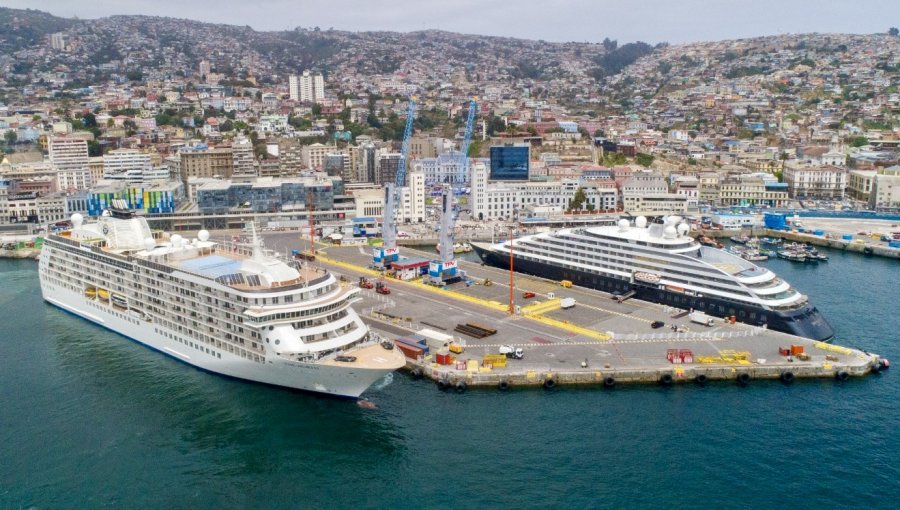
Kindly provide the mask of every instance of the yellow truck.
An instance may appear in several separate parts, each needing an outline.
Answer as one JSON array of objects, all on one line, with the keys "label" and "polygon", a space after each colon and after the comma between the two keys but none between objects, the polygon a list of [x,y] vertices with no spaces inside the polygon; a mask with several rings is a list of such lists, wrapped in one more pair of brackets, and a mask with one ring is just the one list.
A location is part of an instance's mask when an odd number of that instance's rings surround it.
[{"label": "yellow truck", "polygon": [[562,287],[567,288],[571,288],[573,284],[570,280],[562,280],[559,282]]}]

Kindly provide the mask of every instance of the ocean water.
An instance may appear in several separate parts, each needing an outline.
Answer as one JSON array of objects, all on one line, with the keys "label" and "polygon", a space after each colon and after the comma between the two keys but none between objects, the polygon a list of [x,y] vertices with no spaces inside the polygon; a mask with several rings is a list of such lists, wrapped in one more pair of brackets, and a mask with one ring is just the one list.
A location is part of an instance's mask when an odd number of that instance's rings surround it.
[{"label": "ocean water", "polygon": [[[497,391],[439,392],[434,385],[394,373],[366,394],[379,408],[370,411],[348,402],[232,380],[201,372],[43,303],[34,261],[0,261],[0,508],[701,508],[890,508],[900,499],[900,374],[897,367],[881,375],[839,383],[830,380],[797,382],[791,386],[757,380],[745,388],[723,383],[703,387],[635,387]],[[816,268],[777,260],[765,263],[810,297],[836,329],[838,341],[900,360],[898,261],[830,251],[831,261]]]}]

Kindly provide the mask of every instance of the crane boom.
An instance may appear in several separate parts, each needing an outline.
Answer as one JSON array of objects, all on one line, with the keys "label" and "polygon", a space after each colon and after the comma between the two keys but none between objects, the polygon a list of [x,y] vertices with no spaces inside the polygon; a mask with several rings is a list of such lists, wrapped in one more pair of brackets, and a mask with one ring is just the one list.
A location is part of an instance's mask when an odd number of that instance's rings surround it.
[{"label": "crane boom", "polygon": [[382,235],[383,243],[382,247],[375,250],[374,261],[376,267],[384,268],[391,262],[398,259],[399,255],[396,244],[397,232],[398,209],[401,203],[401,189],[406,183],[406,168],[415,110],[415,96],[410,96],[408,103],[407,116],[401,149],[401,153],[394,183],[389,182],[385,184],[385,194]]}]

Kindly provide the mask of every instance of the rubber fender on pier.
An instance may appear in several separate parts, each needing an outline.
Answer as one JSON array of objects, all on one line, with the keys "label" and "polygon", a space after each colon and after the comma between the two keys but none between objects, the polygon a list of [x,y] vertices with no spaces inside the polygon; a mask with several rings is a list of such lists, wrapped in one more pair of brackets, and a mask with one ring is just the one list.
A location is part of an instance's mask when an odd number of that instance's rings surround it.
[{"label": "rubber fender on pier", "polygon": [[790,371],[785,371],[780,374],[780,379],[783,383],[787,384],[791,384],[794,381],[795,377],[794,373]]},{"label": "rubber fender on pier", "polygon": [[664,386],[668,386],[672,385],[673,382],[673,378],[671,374],[665,373],[667,374],[662,374],[659,379],[659,383]]},{"label": "rubber fender on pier", "polygon": [[881,370],[886,370],[890,368],[890,362],[887,358],[883,358],[879,361],[880,369]]},{"label": "rubber fender on pier", "polygon": [[437,386],[439,390],[443,391],[447,390],[449,386],[449,382],[445,380],[441,379],[439,379],[437,383]]},{"label": "rubber fender on pier", "polygon": [[705,385],[708,381],[708,377],[704,374],[698,374],[695,378],[695,382],[699,385]]},{"label": "rubber fender on pier", "polygon": [[847,380],[850,376],[848,372],[844,371],[838,371],[835,376],[837,380],[842,382]]},{"label": "rubber fender on pier", "polygon": [[555,387],[556,385],[556,380],[551,378],[549,378],[544,381],[543,386],[546,389],[551,389]]},{"label": "rubber fender on pier", "polygon": [[509,382],[506,380],[501,380],[498,385],[498,387],[501,391],[505,391],[509,390],[511,386]]},{"label": "rubber fender on pier", "polygon": [[740,385],[745,386],[750,382],[751,378],[750,374],[746,372],[742,372],[737,375],[737,380]]},{"label": "rubber fender on pier", "polygon": [[456,383],[455,388],[456,392],[459,393],[463,393],[466,391],[467,387],[466,383],[462,381],[460,381]]},{"label": "rubber fender on pier", "polygon": [[414,380],[418,380],[422,378],[424,374],[422,370],[418,368],[412,370],[410,374],[411,376]]},{"label": "rubber fender on pier", "polygon": [[609,388],[613,388],[616,384],[615,380],[612,376],[608,376],[604,378],[603,383],[605,387]]}]

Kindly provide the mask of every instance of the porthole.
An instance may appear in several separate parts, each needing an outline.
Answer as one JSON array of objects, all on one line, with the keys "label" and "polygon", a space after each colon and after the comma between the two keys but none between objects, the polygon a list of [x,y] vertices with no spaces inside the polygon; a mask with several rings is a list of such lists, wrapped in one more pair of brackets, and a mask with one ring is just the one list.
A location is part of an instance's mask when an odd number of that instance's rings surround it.
[{"label": "porthole", "polygon": [[274,345],[278,345],[280,344],[280,340],[276,339],[274,343],[276,344]]}]

